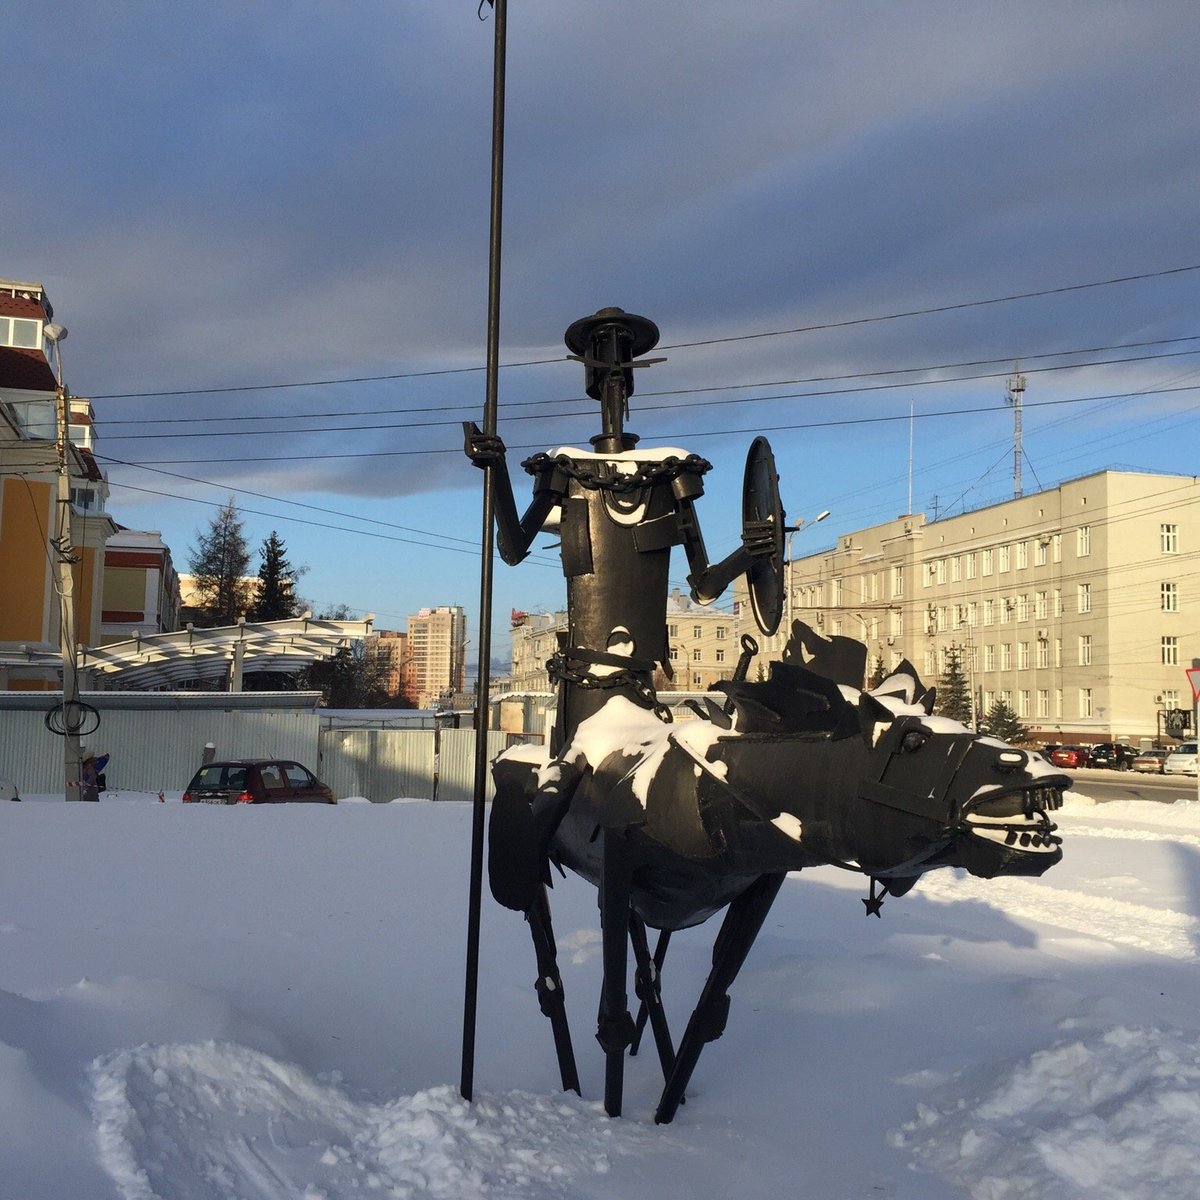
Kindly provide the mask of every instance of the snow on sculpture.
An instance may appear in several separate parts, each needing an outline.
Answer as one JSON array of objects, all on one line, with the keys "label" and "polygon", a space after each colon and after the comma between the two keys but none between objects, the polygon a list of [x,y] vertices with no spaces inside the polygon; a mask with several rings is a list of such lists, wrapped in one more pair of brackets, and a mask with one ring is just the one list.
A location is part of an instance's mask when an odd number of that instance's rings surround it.
[{"label": "snow on sculpture", "polygon": [[[932,714],[934,697],[906,661],[872,691],[862,692],[867,648],[850,638],[825,639],[797,621],[781,662],[772,662],[762,683],[745,678],[757,644],[748,636],[733,680],[717,684],[698,719],[674,725],[652,687],[655,668],[670,672],[666,620],[670,549],[684,546],[693,598],[709,603],[745,572],[756,622],[765,634],[777,630],[783,607],[783,513],[771,448],[755,438],[745,468],[742,545],[720,563],[709,563],[694,506],[710,463],[681,449],[644,449],[624,427],[636,369],[659,340],[656,326],[645,318],[609,307],[568,327],[565,344],[585,367],[587,393],[601,403],[602,431],[587,450],[565,448],[525,460],[535,496],[519,518],[501,440],[466,424],[466,453],[477,466],[495,469],[498,547],[506,563],[522,561],[537,534],[556,514],[567,586],[568,632],[548,667],[558,687],[557,715],[550,747],[514,747],[493,763],[496,791],[489,827],[488,874],[494,898],[528,918],[538,965],[537,994],[552,1027],[564,1089],[579,1091],[547,896],[551,863],[578,872],[600,889],[603,977],[597,1037],[606,1054],[605,1110],[621,1112],[624,1061],[649,1021],[666,1080],[655,1121],[672,1121],[702,1047],[724,1031],[731,986],[788,871],[832,863],[870,877],[867,914],[878,916],[885,894],[903,895],[927,869],[957,865],[976,875],[1040,874],[1061,859],[1061,845],[1049,816],[1071,781],[1035,757]],[[724,908],[727,912],[714,945],[712,970],[679,1046],[674,1046],[660,999],[659,976],[671,931],[700,923]],[[628,946],[634,950],[638,1018],[629,1012],[626,977]],[[646,926],[661,932],[652,958]]]}]

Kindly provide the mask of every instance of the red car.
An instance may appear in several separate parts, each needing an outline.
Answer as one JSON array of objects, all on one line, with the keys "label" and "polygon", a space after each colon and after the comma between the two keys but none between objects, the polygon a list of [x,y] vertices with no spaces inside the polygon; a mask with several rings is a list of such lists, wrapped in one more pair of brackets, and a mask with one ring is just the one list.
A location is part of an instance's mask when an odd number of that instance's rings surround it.
[{"label": "red car", "polygon": [[261,759],[216,761],[202,766],[192,779],[183,795],[183,803],[201,803],[227,805],[296,802],[337,803],[333,792],[302,765],[291,760]]},{"label": "red car", "polygon": [[1061,767],[1078,769],[1086,766],[1089,755],[1089,750],[1083,747],[1073,746],[1061,746],[1051,751],[1049,758],[1051,763]]}]

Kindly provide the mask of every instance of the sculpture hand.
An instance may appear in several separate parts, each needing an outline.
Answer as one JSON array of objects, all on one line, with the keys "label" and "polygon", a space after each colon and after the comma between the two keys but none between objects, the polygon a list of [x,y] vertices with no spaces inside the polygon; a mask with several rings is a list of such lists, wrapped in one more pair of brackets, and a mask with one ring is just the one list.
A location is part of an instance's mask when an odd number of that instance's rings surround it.
[{"label": "sculpture hand", "polygon": [[742,535],[742,541],[745,552],[754,558],[768,557],[776,553],[777,537],[774,523],[770,521],[746,522]]},{"label": "sculpture hand", "polygon": [[497,435],[488,435],[483,433],[474,422],[463,422],[465,439],[464,452],[473,464],[480,469],[504,463],[506,448],[501,438]]}]

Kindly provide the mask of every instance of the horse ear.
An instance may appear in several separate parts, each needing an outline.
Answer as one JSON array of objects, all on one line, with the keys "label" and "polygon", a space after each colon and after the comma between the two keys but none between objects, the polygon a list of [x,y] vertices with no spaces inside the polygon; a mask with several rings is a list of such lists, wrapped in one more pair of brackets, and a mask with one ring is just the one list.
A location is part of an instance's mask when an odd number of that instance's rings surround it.
[{"label": "horse ear", "polygon": [[880,724],[890,724],[895,718],[892,711],[870,692],[862,692],[859,697],[858,712],[860,731],[867,746],[873,745],[875,725]]},{"label": "horse ear", "polygon": [[924,693],[918,701],[923,708],[927,715],[932,715],[934,710],[938,690],[934,687],[930,687]]},{"label": "horse ear", "polygon": [[916,670],[908,659],[903,659],[873,691],[877,696],[896,696],[902,698],[906,704],[917,704],[924,689]]}]

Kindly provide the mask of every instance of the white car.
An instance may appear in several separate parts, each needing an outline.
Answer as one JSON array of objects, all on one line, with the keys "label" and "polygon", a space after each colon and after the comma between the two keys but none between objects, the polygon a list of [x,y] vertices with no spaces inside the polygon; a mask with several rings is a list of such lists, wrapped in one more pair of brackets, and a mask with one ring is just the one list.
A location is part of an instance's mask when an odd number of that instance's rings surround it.
[{"label": "white car", "polygon": [[4,779],[0,779],[0,800],[20,801],[20,797],[16,785]]},{"label": "white car", "polygon": [[1166,757],[1162,772],[1166,775],[1176,774],[1197,775],[1198,767],[1197,742],[1193,741],[1182,743]]}]

